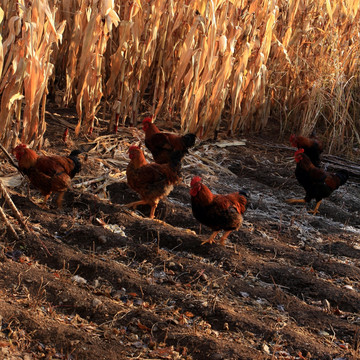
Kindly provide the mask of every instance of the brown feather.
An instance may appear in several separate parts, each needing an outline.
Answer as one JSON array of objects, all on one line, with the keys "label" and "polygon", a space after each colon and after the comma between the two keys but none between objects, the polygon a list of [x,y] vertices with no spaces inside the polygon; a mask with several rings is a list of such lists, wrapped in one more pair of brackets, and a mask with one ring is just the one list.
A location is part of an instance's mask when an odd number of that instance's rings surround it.
[{"label": "brown feather", "polygon": [[[127,167],[126,173],[127,175],[127,182],[130,188],[131,188],[139,194],[143,203],[150,205],[152,208],[152,212],[154,212],[158,202],[172,191],[174,185],[180,181],[179,173],[180,167],[180,158],[179,160],[179,164],[166,164],[148,163],[145,158],[143,153],[137,146],[131,146],[129,150],[130,161]],[[137,206],[138,202],[129,204],[131,206]]]},{"label": "brown feather", "polygon": [[192,147],[195,142],[195,134],[178,135],[160,131],[155,124],[151,122],[151,118],[145,118],[143,121],[143,129],[145,133],[145,144],[152,154],[155,162],[160,164],[169,163],[174,152],[181,152],[181,158],[188,152],[188,148]]},{"label": "brown feather", "polygon": [[46,199],[54,192],[59,194],[58,208],[60,207],[63,194],[71,184],[71,179],[74,175],[75,163],[70,157],[54,156],[38,156],[34,150],[30,149],[23,145],[18,145],[13,151],[18,161],[19,168],[27,175],[32,185],[39,190]]}]

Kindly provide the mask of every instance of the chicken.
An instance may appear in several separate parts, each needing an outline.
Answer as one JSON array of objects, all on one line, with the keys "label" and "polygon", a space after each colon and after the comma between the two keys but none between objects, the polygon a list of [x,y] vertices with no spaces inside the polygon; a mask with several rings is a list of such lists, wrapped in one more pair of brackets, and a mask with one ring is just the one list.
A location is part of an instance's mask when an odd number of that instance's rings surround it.
[{"label": "chicken", "polygon": [[130,161],[127,167],[126,173],[127,175],[127,182],[129,186],[140,195],[141,200],[127,204],[127,207],[135,208],[139,205],[151,205],[150,218],[154,219],[155,211],[160,200],[169,194],[172,190],[174,185],[180,181],[181,152],[174,152],[171,156],[170,162],[166,164],[148,163],[141,149],[137,146],[131,146],[129,149],[129,155]]},{"label": "chicken", "polygon": [[152,154],[155,162],[159,164],[167,163],[171,161],[171,156],[175,151],[179,151],[182,157],[187,153],[189,148],[193,147],[195,143],[196,135],[191,133],[186,134],[182,136],[177,135],[160,131],[154,123],[152,123],[152,117],[147,117],[142,121],[143,129],[145,133],[145,144]]},{"label": "chicken", "polygon": [[69,186],[70,186],[71,180],[81,169],[81,164],[78,155],[82,152],[79,150],[72,151],[70,155],[66,157],[60,156],[38,156],[35,151],[26,147],[26,145],[20,144],[13,149],[13,153],[17,159],[19,168],[25,175],[27,175],[32,185],[40,191],[44,197],[44,207],[52,192],[58,193],[57,201],[56,202],[59,209],[62,205],[62,201],[65,193]]},{"label": "chicken", "polygon": [[311,137],[297,136],[293,134],[290,137],[290,143],[295,147],[299,149],[301,148],[304,149],[304,153],[308,156],[314,165],[318,167],[320,164],[320,156],[323,150],[323,145],[321,141],[317,138],[314,132],[309,136]]},{"label": "chicken", "polygon": [[203,241],[201,245],[207,243],[211,244],[215,242],[215,238],[221,230],[225,231],[220,240],[220,244],[224,245],[227,238],[232,231],[239,229],[243,221],[243,215],[246,209],[247,201],[246,194],[243,192],[237,192],[225,195],[214,195],[207,186],[201,183],[201,179],[199,176],[195,176],[191,182],[191,189],[190,191],[193,215],[199,222],[207,226],[213,230],[212,234],[207,240]]},{"label": "chicken", "polygon": [[315,208],[309,213],[316,214],[323,198],[330,196],[332,192],[339,188],[340,186],[345,184],[349,176],[348,171],[344,170],[340,170],[334,173],[330,173],[314,165],[305,153],[304,149],[300,149],[295,152],[294,158],[297,164],[302,171],[295,174],[300,184],[304,187],[306,194],[304,199],[289,199],[285,201],[288,203],[307,203],[314,199],[317,201]]},{"label": "chicken", "polygon": [[[320,155],[323,150],[323,146],[321,141],[319,141],[314,132],[308,137],[292,135],[290,137],[290,143],[295,147],[299,149],[302,148],[304,152],[310,159],[314,166],[319,167],[320,165]],[[309,177],[310,175],[307,170],[302,167],[300,163],[297,163],[295,171],[295,175],[299,182],[304,188],[307,184],[312,182],[312,179]]]}]

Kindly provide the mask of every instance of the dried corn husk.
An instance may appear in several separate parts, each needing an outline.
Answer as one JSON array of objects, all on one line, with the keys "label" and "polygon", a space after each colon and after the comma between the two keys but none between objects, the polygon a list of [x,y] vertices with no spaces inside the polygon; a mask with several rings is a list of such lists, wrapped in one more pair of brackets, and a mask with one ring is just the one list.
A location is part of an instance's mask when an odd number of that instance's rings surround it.
[{"label": "dried corn husk", "polygon": [[324,1],[308,3],[300,0],[282,1],[200,0],[138,1],[128,2],[79,0],[44,0],[11,2],[0,0],[0,22],[3,29],[0,40],[0,141],[8,147],[18,138],[20,129],[24,128],[21,140],[41,147],[45,126],[46,97],[50,78],[60,79],[61,104],[76,105],[78,119],[75,134],[91,133],[96,123],[96,116],[104,94],[112,109],[112,103],[117,102],[117,117],[123,125],[127,119],[135,126],[138,121],[138,114],[146,112],[178,123],[183,131],[192,131],[204,138],[210,137],[223,126],[233,135],[241,130],[265,128],[271,108],[272,117],[281,121],[282,130],[289,127],[307,135],[320,120],[326,123],[326,137],[330,149],[341,150],[345,144],[352,146],[359,142],[359,117],[358,81],[360,50],[358,35],[360,31],[360,1]]}]

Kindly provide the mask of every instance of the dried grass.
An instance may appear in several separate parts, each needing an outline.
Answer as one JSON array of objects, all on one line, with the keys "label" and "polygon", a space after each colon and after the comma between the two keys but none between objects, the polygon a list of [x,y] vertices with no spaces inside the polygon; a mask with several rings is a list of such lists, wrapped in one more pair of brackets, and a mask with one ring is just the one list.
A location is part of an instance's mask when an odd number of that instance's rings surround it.
[{"label": "dried grass", "polygon": [[248,129],[259,130],[265,127],[270,116],[280,121],[283,130],[290,129],[306,134],[317,126],[322,126],[331,151],[341,151],[359,144],[359,118],[358,79],[360,54],[358,36],[360,30],[359,1],[259,0],[200,0],[115,2],[111,0],[96,2],[89,0],[41,0],[12,2],[0,0],[0,16],[3,32],[0,42],[0,89],[1,97],[0,120],[0,140],[7,148],[20,137],[22,141],[40,146],[45,129],[45,100],[50,80],[56,79],[55,91],[61,92],[63,105],[75,104],[79,119],[75,130],[76,134],[92,132],[102,99],[116,105],[117,120],[137,125],[139,113],[148,112],[179,124],[182,130],[194,132],[207,139],[220,129],[227,130],[231,136]]}]

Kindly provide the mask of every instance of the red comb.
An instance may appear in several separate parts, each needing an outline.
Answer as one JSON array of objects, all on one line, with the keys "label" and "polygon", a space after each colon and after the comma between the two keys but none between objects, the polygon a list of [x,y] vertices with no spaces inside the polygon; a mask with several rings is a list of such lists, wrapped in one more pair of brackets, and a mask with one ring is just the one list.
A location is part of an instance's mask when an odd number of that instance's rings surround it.
[{"label": "red comb", "polygon": [[291,135],[289,140],[292,145],[295,146],[296,146],[296,136],[297,135],[293,134]]},{"label": "red comb", "polygon": [[304,149],[302,148],[299,149],[295,152],[294,156],[297,156],[299,154],[304,153]]},{"label": "red comb", "polygon": [[22,148],[27,148],[27,145],[23,144],[20,144],[16,146],[13,150],[13,151],[20,150]]},{"label": "red comb", "polygon": [[133,146],[130,146],[128,150],[129,152],[136,149],[137,150],[138,150],[141,148],[135,145],[131,145]]},{"label": "red comb", "polygon": [[191,180],[191,182],[190,186],[192,187],[197,183],[201,182],[202,179],[200,178],[202,177],[196,176]]},{"label": "red comb", "polygon": [[150,117],[145,117],[142,122],[142,124],[148,123],[152,123],[152,119],[154,118]]}]

